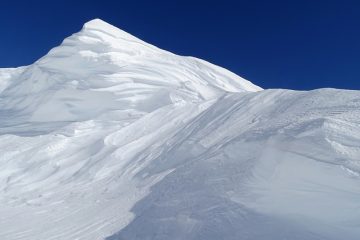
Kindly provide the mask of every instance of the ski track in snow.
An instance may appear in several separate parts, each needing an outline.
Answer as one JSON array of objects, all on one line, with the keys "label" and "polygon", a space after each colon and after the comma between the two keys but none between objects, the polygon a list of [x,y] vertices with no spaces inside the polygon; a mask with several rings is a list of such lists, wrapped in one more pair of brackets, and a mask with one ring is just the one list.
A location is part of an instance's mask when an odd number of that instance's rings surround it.
[{"label": "ski track in snow", "polygon": [[178,56],[155,47],[96,18],[85,24],[82,30],[66,39],[61,45],[30,66],[0,70],[0,240],[46,240],[193,239],[308,239],[359,239],[360,233],[360,91],[321,89],[312,91],[264,90],[222,68],[196,58]]}]

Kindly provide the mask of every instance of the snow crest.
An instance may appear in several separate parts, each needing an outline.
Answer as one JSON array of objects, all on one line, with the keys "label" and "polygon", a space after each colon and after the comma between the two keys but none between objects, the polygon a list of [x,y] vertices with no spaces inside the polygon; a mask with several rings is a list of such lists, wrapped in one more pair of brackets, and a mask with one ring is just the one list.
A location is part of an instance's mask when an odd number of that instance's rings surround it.
[{"label": "snow crest", "polygon": [[62,44],[30,66],[12,69],[0,69],[0,240],[47,239],[115,240],[126,239],[207,239],[310,239],[358,239],[360,232],[358,211],[360,203],[360,92],[326,89],[304,92],[285,90],[265,90],[225,69],[196,58],[179,56],[153,46],[99,19],[95,19],[85,24],[81,31],[65,39]]}]

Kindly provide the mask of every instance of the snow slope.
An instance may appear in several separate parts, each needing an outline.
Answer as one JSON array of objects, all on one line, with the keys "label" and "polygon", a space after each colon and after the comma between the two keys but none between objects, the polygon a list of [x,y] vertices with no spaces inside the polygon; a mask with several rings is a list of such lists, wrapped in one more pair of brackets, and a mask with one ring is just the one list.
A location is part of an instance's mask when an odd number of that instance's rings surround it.
[{"label": "snow slope", "polygon": [[358,239],[360,232],[360,92],[330,89],[323,89],[306,92],[283,90],[264,90],[226,70],[199,59],[179,56],[157,48],[96,18],[85,24],[81,31],[71,36],[32,65],[14,69],[0,69],[0,239],[8,240],[77,239],[85,240],[154,239],[335,239]]}]

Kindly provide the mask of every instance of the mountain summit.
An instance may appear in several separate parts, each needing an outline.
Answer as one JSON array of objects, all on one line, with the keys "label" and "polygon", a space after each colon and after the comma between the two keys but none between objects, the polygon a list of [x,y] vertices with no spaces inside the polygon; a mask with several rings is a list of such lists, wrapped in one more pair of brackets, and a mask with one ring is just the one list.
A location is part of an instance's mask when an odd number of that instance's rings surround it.
[{"label": "mountain summit", "polygon": [[81,31],[65,39],[62,44],[31,65],[12,69],[0,69],[0,239],[13,240],[64,239],[95,240],[146,239],[241,240],[296,239],[301,240],[340,239],[357,240],[360,234],[358,210],[360,206],[360,92],[331,89],[322,89],[311,91],[265,90],[223,68],[193,57],[179,56],[153,46],[99,19],[95,19],[85,24]]},{"label": "mountain summit", "polygon": [[[43,121],[44,116],[46,121],[72,121],[88,119],[88,117],[98,115],[109,108],[133,109],[148,112],[152,111],[161,106],[176,102],[199,102],[215,98],[227,92],[258,91],[262,89],[224,69],[202,60],[190,57],[182,57],[157,48],[138,39],[125,32],[98,19],[95,19],[85,24],[81,31],[65,39],[61,45],[53,49],[45,56],[33,64],[18,71],[8,71],[7,74],[14,74],[13,80],[7,80],[9,86],[3,90],[3,95],[12,95],[11,99],[4,99],[0,103],[0,107],[12,112],[7,116],[11,122],[19,115],[27,121]],[[55,109],[62,114],[54,114]]]}]

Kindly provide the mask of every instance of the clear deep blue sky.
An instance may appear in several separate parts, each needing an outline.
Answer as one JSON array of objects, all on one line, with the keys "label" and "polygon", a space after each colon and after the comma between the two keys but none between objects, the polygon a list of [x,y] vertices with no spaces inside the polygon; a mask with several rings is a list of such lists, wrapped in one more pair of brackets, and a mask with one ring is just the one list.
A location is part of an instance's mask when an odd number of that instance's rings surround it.
[{"label": "clear deep blue sky", "polygon": [[328,87],[351,89],[360,89],[360,0],[312,0],[262,1],[258,0],[218,1],[157,0],[97,1],[68,0],[56,1],[15,1],[5,0],[0,2],[0,67],[12,67],[30,64],[45,54],[53,47],[59,45],[64,38],[80,30],[84,22],[96,18],[100,18],[154,45],[181,55],[190,55],[198,57],[227,68],[264,88],[310,89]]}]

